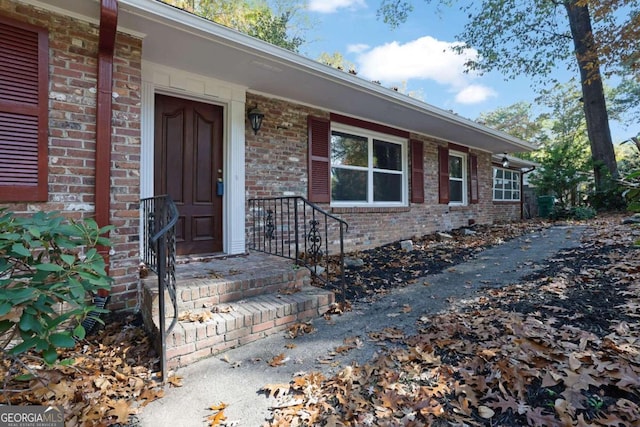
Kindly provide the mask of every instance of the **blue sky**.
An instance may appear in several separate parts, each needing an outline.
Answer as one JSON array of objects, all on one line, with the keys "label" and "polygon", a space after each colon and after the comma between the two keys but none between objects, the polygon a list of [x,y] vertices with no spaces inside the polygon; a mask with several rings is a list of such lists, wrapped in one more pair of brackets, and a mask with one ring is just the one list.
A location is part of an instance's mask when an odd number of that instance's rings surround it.
[{"label": "blue sky", "polygon": [[[317,59],[322,52],[330,53],[340,52],[347,61],[354,64],[359,76],[371,80],[377,80],[387,87],[398,86],[402,91],[442,109],[450,110],[466,118],[475,119],[483,112],[487,112],[522,101],[530,102],[537,108],[535,102],[536,95],[529,77],[507,80],[496,71],[482,76],[464,73],[465,56],[458,55],[450,51],[451,45],[455,43],[455,36],[462,31],[467,18],[454,7],[436,7],[437,1],[429,4],[423,0],[414,0],[414,9],[407,22],[393,30],[375,16],[380,0],[308,0],[308,12],[315,26],[304,35],[307,42],[300,50],[303,55]],[[620,124],[612,123],[612,135],[615,143],[640,133],[640,123],[625,129]],[[557,72],[560,81],[567,81],[572,76],[562,64]],[[472,57],[478,53],[472,49],[466,54]]]}]

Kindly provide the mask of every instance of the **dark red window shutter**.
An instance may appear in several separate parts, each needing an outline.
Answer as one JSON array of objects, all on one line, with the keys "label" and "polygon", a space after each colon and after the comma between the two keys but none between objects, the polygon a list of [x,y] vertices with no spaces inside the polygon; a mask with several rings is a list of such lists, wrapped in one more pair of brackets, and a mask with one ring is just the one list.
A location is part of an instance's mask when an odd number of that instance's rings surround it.
[{"label": "dark red window shutter", "polygon": [[470,181],[471,203],[475,204],[479,202],[479,194],[478,171],[478,159],[477,155],[470,155]]},{"label": "dark red window shutter", "polygon": [[411,203],[424,203],[424,170],[423,147],[423,142],[416,140],[410,140],[411,150]]},{"label": "dark red window shutter", "polygon": [[308,153],[309,163],[308,172],[309,176],[308,185],[308,196],[310,201],[320,203],[326,203],[330,202],[330,121],[327,119],[309,116],[308,119]]},{"label": "dark red window shutter", "polygon": [[48,32],[44,29],[4,18],[0,18],[0,201],[8,202],[31,201],[47,201],[48,168]]},{"label": "dark red window shutter", "polygon": [[447,147],[438,146],[439,172],[439,204],[448,204],[450,199],[449,190],[449,151]]}]

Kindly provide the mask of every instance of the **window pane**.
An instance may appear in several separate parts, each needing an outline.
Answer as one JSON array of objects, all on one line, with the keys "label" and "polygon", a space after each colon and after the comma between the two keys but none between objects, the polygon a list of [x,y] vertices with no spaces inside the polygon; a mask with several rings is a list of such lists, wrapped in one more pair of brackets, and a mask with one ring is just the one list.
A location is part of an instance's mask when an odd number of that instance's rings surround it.
[{"label": "window pane", "polygon": [[373,164],[374,168],[393,170],[398,171],[402,170],[401,151],[401,145],[377,140],[373,140]]},{"label": "window pane", "polygon": [[504,174],[506,180],[510,180],[512,179],[512,175],[511,171],[505,171]]},{"label": "window pane", "polygon": [[495,177],[500,179],[503,178],[503,170],[499,169],[494,169],[495,173]]},{"label": "window pane", "polygon": [[463,185],[462,181],[456,181],[450,180],[450,202],[457,202],[462,203],[463,201]]},{"label": "window pane", "polygon": [[495,190],[494,193],[494,199],[498,200],[502,200],[503,198],[503,191],[501,190]]},{"label": "window pane", "polygon": [[449,169],[450,177],[458,178],[462,178],[463,169],[462,158],[462,157],[450,155],[449,158]]},{"label": "window pane", "polygon": [[513,200],[520,200],[520,193],[518,191],[514,191],[513,194]]},{"label": "window pane", "polygon": [[367,172],[340,168],[332,168],[331,186],[332,188],[332,200],[337,201],[356,201],[367,202]]},{"label": "window pane", "polygon": [[345,165],[367,167],[368,163],[368,142],[367,138],[340,132],[333,131],[331,139],[331,157],[332,165]]},{"label": "window pane", "polygon": [[398,174],[388,174],[375,172],[374,175],[374,202],[402,202],[402,175]]}]

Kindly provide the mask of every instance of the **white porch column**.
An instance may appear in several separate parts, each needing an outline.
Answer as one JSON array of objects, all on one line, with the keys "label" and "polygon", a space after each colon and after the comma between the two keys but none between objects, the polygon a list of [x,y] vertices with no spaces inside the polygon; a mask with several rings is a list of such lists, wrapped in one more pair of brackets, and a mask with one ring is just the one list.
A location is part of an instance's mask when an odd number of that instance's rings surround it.
[{"label": "white porch column", "polygon": [[232,254],[244,253],[246,249],[246,237],[245,222],[246,218],[245,187],[245,103],[234,100],[229,103],[229,114],[228,121],[229,137],[226,155],[226,161],[227,167],[225,173],[225,207],[226,205],[224,222],[227,233],[227,253]]}]

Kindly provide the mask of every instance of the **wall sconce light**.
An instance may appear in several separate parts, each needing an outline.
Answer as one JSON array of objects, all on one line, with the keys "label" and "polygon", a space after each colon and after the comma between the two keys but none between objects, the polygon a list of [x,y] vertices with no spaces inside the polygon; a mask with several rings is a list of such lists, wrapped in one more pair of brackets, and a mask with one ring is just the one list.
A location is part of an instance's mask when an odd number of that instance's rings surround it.
[{"label": "wall sconce light", "polygon": [[509,161],[505,152],[503,159],[502,160],[502,165],[504,168],[508,168],[509,166]]},{"label": "wall sconce light", "polygon": [[264,114],[258,109],[256,104],[254,108],[249,111],[247,115],[251,125],[252,130],[254,131],[254,135],[257,135],[257,132],[260,130],[264,116]]}]

